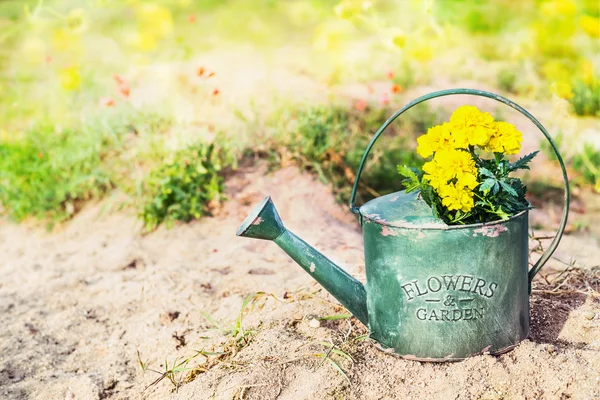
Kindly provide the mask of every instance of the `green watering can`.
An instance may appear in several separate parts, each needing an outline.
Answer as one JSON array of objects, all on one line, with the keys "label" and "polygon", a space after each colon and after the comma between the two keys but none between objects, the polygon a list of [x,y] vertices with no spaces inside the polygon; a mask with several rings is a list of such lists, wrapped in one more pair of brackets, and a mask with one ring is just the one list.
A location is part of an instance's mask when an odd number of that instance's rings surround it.
[{"label": "green watering can", "polygon": [[[366,269],[366,284],[362,284],[293,233],[285,228],[270,198],[265,198],[250,214],[236,233],[241,236],[274,241],[369,329],[370,337],[378,342],[381,349],[407,359],[425,361],[454,361],[480,354],[499,354],[509,350],[528,337],[530,322],[529,297],[532,279],[554,252],[563,234],[568,216],[569,190],[566,169],[556,146],[540,122],[524,109],[506,98],[484,91],[469,89],[454,89],[435,92],[415,99],[397,112],[381,126],[368,145],[359,167],[350,200],[351,211],[358,215],[363,231]],[[496,100],[522,113],[540,129],[552,147],[560,164],[565,182],[564,208],[558,232],[546,251],[532,268],[528,270],[528,211],[523,211],[507,220],[481,224],[449,226],[434,218],[430,207],[415,193],[407,194],[402,191],[379,197],[359,207],[354,205],[359,180],[367,157],[374,143],[388,126],[405,111],[426,100],[454,94],[478,95]]]}]

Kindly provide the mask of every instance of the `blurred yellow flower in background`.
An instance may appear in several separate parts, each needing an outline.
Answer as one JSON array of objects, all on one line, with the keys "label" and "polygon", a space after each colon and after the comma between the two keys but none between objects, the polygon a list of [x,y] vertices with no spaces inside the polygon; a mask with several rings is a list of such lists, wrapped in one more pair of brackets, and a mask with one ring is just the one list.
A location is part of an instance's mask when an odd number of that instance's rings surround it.
[{"label": "blurred yellow flower in background", "polygon": [[541,4],[541,10],[542,14],[548,17],[572,17],[576,12],[577,8],[575,3],[571,0],[552,0]]},{"label": "blurred yellow flower in background", "polygon": [[315,35],[313,41],[313,45],[317,50],[325,51],[338,50],[347,39],[350,33],[349,23],[345,21],[336,20],[338,21],[331,21],[320,26],[315,31]]},{"label": "blurred yellow flower in background", "polygon": [[579,73],[581,78],[584,82],[589,84],[593,82],[595,79],[594,65],[593,64],[590,60],[584,60],[580,63],[579,68]]},{"label": "blurred yellow flower in background", "polygon": [[583,31],[588,35],[593,38],[600,38],[600,18],[594,17],[587,15],[585,15],[580,18],[580,25]]},{"label": "blurred yellow flower in background", "polygon": [[568,100],[574,97],[574,93],[573,93],[571,85],[565,82],[554,82],[551,86],[551,90],[554,94],[560,98],[567,100]]},{"label": "blurred yellow flower in background", "polygon": [[60,84],[62,88],[68,91],[73,91],[78,90],[81,84],[81,79],[78,66],[70,66],[60,69],[59,74],[59,78]]},{"label": "blurred yellow flower in background", "polygon": [[130,35],[129,42],[143,52],[149,52],[154,50],[157,46],[159,41],[171,33],[173,29],[173,18],[170,10],[166,7],[158,4],[150,3],[143,3],[138,6],[136,11],[137,19],[137,31]]},{"label": "blurred yellow flower in background", "polygon": [[53,49],[58,52],[72,53],[77,51],[81,49],[81,38],[77,33],[66,28],[61,27],[54,30],[51,41]]},{"label": "blurred yellow flower in background", "polygon": [[140,30],[158,37],[161,38],[171,33],[173,26],[173,20],[171,12],[167,7],[158,4],[150,3],[145,3],[140,5],[137,11],[138,23]]},{"label": "blurred yellow flower in background", "polygon": [[406,43],[406,36],[403,30],[398,28],[393,29],[389,30],[385,38],[385,43],[388,47],[393,48],[403,48]]},{"label": "blurred yellow flower in background", "polygon": [[596,178],[594,189],[597,193],[600,193],[600,178]]},{"label": "blurred yellow flower in background", "polygon": [[408,51],[409,56],[418,62],[425,63],[429,61],[433,58],[433,49],[431,45],[427,44],[423,44],[418,46],[414,46],[411,50]]},{"label": "blurred yellow flower in background", "polygon": [[566,67],[564,63],[558,60],[551,60],[541,65],[541,72],[548,80],[553,81],[567,81],[571,79],[572,73],[570,69]]}]

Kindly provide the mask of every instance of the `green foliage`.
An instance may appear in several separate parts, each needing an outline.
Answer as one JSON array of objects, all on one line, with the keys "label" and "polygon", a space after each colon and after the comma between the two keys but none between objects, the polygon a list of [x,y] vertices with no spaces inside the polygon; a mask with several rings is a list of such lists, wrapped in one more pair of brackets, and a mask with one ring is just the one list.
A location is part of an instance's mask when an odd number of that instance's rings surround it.
[{"label": "green foliage", "polygon": [[500,70],[497,76],[497,83],[498,88],[506,92],[515,93],[516,91],[517,74],[515,70],[506,68],[501,70]]},{"label": "green foliage", "polygon": [[596,79],[589,83],[586,83],[582,81],[576,81],[572,87],[574,96],[570,99],[570,101],[576,114],[582,116],[600,116],[600,79]]},{"label": "green foliage", "polygon": [[425,181],[423,171],[399,165],[398,172],[403,178],[402,182],[408,192],[419,190],[424,201],[431,207],[435,215],[440,218],[447,224],[468,224],[489,222],[499,219],[505,220],[520,212],[531,208],[526,198],[527,187],[517,178],[509,177],[510,173],[520,169],[529,169],[528,165],[538,152],[531,153],[523,157],[514,163],[510,163],[502,154],[496,153],[494,159],[487,160],[479,157],[471,151],[477,166],[480,184],[474,189],[475,207],[467,212],[448,210],[426,179]]},{"label": "green foliage", "polygon": [[[283,122],[276,137],[274,146],[280,154],[289,155],[307,169],[316,172],[323,182],[332,185],[338,199],[344,202],[348,200],[356,172],[368,143],[376,131],[393,112],[392,110],[367,108],[363,113],[336,106],[328,107],[312,107],[301,110],[291,117],[291,122]],[[386,194],[398,190],[395,182],[396,172],[395,165],[402,164],[419,167],[423,163],[416,155],[412,146],[415,134],[423,132],[438,116],[424,105],[406,114],[406,118],[391,125],[371,152],[370,159],[376,161],[376,165],[366,166],[359,189],[359,201],[366,201],[380,194]]]},{"label": "green foliage", "polygon": [[149,231],[154,229],[165,221],[169,226],[175,221],[182,221],[187,222],[201,216],[208,210],[208,202],[220,200],[223,188],[222,183],[221,170],[231,162],[222,149],[213,144],[206,144],[200,143],[188,147],[174,154],[171,160],[160,165],[150,173],[146,185],[147,198],[140,216],[143,220],[145,229]]},{"label": "green foliage", "polygon": [[[570,177],[570,181],[576,184],[596,184],[600,179],[600,151],[592,145],[586,142],[580,150],[564,159],[565,164],[569,166],[578,174]],[[551,160],[557,160],[556,156],[548,141],[544,139],[540,146],[543,153]],[[559,134],[553,139],[560,152],[564,155],[564,134]]]},{"label": "green foliage", "polygon": [[580,173],[585,183],[593,184],[599,180],[600,180],[600,151],[596,149],[590,144],[585,144],[581,152],[575,155],[571,161],[571,164],[574,170]]},{"label": "green foliage", "polygon": [[5,142],[0,141],[0,202],[8,215],[19,222],[28,216],[34,216],[39,218],[48,217],[50,222],[61,221],[73,215],[80,207],[82,201],[101,196],[113,186],[109,173],[102,164],[102,157],[109,145],[109,139],[99,130],[67,130],[59,131],[53,127],[41,126],[26,131],[23,138],[17,141]]}]

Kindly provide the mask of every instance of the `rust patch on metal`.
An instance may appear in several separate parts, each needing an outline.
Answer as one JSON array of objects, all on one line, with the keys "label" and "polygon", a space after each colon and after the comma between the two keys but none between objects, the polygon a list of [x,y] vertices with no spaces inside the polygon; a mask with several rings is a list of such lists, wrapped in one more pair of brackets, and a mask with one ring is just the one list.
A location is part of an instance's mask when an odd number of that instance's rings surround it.
[{"label": "rust patch on metal", "polygon": [[252,223],[252,225],[259,225],[264,221],[261,217],[257,217]]},{"label": "rust patch on metal", "polygon": [[484,226],[480,228],[473,231],[473,236],[476,237],[478,233],[482,233],[482,236],[492,237],[496,237],[501,236],[499,235],[503,232],[509,231],[507,227],[503,225],[495,225],[493,226]]},{"label": "rust patch on metal", "polygon": [[398,232],[394,230],[389,228],[388,226],[384,225],[381,232],[382,236],[397,236],[398,234]]}]

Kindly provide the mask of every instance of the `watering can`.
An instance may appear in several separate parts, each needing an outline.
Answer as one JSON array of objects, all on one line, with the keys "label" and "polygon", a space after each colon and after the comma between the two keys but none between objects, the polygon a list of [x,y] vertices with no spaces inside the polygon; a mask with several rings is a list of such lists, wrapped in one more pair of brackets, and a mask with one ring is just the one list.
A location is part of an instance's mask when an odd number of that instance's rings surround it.
[{"label": "watering can", "polygon": [[[274,241],[370,330],[368,335],[376,341],[380,349],[407,359],[423,361],[454,361],[480,354],[500,354],[513,348],[529,335],[530,319],[529,296],[533,278],[554,252],[564,232],[568,215],[569,189],[566,169],[556,146],[545,128],[526,110],[504,97],[484,91],[469,89],[451,89],[428,94],[414,100],[391,116],[378,130],[368,145],[359,166],[350,201],[350,210],[357,215],[363,231],[366,279],[366,285],[351,276],[284,226],[269,196],[252,210],[237,232],[240,236]],[[415,193],[397,192],[376,198],[359,207],[354,204],[360,177],[369,152],[384,130],[405,111],[422,102],[438,97],[458,94],[477,95],[498,101],[522,113],[540,129],[556,154],[564,179],[564,208],[558,232],[545,252],[532,268],[528,270],[528,211],[521,212],[504,221],[466,225],[448,226],[434,216],[430,207]]]}]

